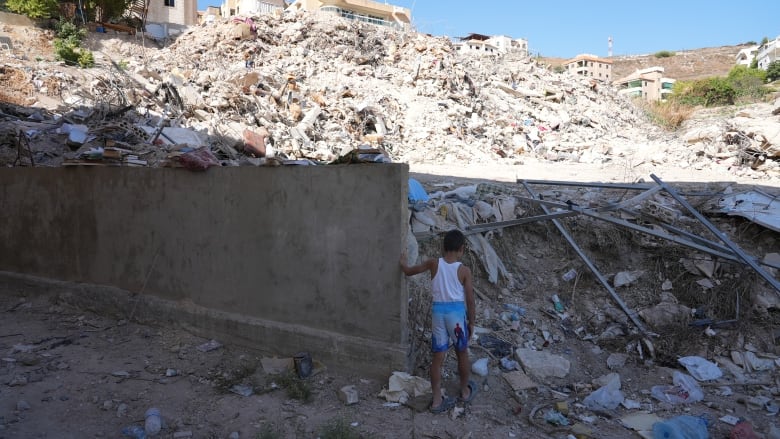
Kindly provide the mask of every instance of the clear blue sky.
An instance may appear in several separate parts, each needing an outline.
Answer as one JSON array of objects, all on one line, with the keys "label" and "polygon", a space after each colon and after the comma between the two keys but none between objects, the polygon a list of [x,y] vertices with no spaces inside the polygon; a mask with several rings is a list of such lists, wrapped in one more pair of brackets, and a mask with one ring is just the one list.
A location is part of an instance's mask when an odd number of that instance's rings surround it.
[{"label": "clear blue sky", "polygon": [[[529,50],[535,55],[569,58],[581,53],[589,53],[601,56],[607,56],[609,35],[613,37],[613,54],[618,55],[652,53],[662,50],[673,51],[738,44],[750,41],[760,42],[763,37],[773,39],[780,34],[780,0],[745,0],[724,2],[715,0],[657,0],[649,2],[630,2],[611,0],[589,1],[573,0],[545,1],[523,0],[481,1],[475,0],[389,0],[386,3],[411,8],[414,27],[420,32],[456,37],[474,33],[493,35],[501,34],[516,38],[526,38],[529,42]],[[198,0],[199,10],[210,4],[220,4],[222,0]]]}]

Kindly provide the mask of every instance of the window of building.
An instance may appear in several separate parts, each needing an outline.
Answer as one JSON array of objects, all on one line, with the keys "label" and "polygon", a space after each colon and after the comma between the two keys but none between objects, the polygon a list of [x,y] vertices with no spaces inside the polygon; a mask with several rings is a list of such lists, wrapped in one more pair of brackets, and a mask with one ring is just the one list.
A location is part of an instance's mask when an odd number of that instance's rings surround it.
[{"label": "window of building", "polygon": [[164,6],[171,7],[175,7],[175,0],[164,0]]}]

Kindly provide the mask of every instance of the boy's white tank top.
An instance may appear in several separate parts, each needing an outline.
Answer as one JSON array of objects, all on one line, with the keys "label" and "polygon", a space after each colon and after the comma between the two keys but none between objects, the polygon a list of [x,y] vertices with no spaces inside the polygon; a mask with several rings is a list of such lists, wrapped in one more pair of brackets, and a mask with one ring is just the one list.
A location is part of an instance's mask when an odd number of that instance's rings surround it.
[{"label": "boy's white tank top", "polygon": [[432,281],[432,294],[434,302],[459,302],[464,301],[464,290],[463,286],[459,280],[457,272],[462,262],[447,263],[444,258],[439,258],[437,272]]}]

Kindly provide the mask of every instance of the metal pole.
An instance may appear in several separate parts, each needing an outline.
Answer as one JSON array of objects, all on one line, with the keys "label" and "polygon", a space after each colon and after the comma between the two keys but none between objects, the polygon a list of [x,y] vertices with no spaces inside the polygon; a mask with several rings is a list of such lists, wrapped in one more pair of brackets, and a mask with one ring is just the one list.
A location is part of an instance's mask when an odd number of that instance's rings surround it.
[{"label": "metal pole", "polygon": [[677,194],[674,190],[652,173],[650,177],[691,213],[728,247],[741,259],[752,268],[780,293],[780,283],[764,270],[750,256],[745,253],[722,232],[711,223],[700,213],[683,198]]},{"label": "metal pole", "polygon": [[[643,334],[650,334],[644,327],[635,312],[631,311],[604,277],[574,240],[573,238],[558,219],[552,219],[552,221],[571,246],[599,281],[608,291],[614,300]],[[537,198],[537,196],[526,181],[521,182],[525,188],[532,197]],[[546,214],[550,214],[549,208],[543,204],[539,204]]]}]

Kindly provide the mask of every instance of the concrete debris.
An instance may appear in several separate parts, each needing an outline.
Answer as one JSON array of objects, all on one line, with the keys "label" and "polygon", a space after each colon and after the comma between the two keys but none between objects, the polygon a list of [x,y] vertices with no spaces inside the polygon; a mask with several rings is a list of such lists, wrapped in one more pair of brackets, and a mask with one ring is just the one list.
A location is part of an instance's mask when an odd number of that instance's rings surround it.
[{"label": "concrete debris", "polygon": [[[304,159],[329,164],[364,145],[382,150],[390,160],[412,163],[520,163],[526,158],[599,164],[637,154],[639,161],[673,161],[685,166],[723,166],[719,160],[760,172],[776,170],[780,138],[773,124],[761,124],[761,113],[771,114],[771,106],[756,106],[723,126],[692,125],[680,141],[648,123],[641,112],[607,83],[594,89],[590,80],[553,72],[530,57],[513,54],[488,62],[479,57],[461,56],[449,39],[355,21],[334,20],[320,14],[299,13],[278,15],[263,14],[236,22],[225,20],[189,30],[163,49],[144,48],[125,42],[108,43],[107,52],[122,54],[128,65],[121,67],[108,58],[83,79],[78,72],[63,73],[56,65],[36,64],[35,69],[8,66],[3,76],[13,77],[13,88],[29,90],[17,104],[44,106],[56,112],[39,111],[39,125],[33,131],[32,151],[43,164],[167,166],[171,144],[210,148],[223,166],[256,165],[245,157],[260,159],[259,164],[272,165]],[[121,147],[117,158],[85,159],[58,146],[60,133],[44,132],[51,124],[76,123],[88,126],[87,139],[82,131],[74,135],[73,145]],[[2,130],[9,134],[30,123],[26,108],[2,107]],[[160,128],[182,129],[198,135],[183,139],[160,132]],[[648,136],[657,139],[650,153],[638,150],[636,145],[647,143]],[[154,136],[136,136],[137,129],[156,128]],[[692,148],[675,147],[683,144],[706,145],[704,155]],[[128,163],[121,158],[137,154],[144,163]],[[273,149],[275,160],[262,149]]]},{"label": "concrete debris", "polygon": [[388,383],[388,387],[380,392],[379,397],[383,397],[389,402],[399,402],[405,404],[411,398],[416,398],[422,395],[431,393],[431,386],[429,381],[417,376],[413,376],[407,373],[395,371],[390,377]]},{"label": "concrete debris", "polygon": [[635,282],[640,278],[643,273],[642,271],[623,271],[616,274],[614,278],[613,283],[614,287],[619,287],[629,285]]},{"label": "concrete debris", "polygon": [[339,391],[338,395],[340,400],[346,405],[351,405],[359,403],[359,397],[357,389],[354,385],[349,385],[342,387]]},{"label": "concrete debris", "polygon": [[570,361],[564,357],[544,351],[538,351],[530,349],[522,348],[516,350],[516,357],[528,374],[539,378],[552,377],[563,378],[568,375],[570,368]]}]

